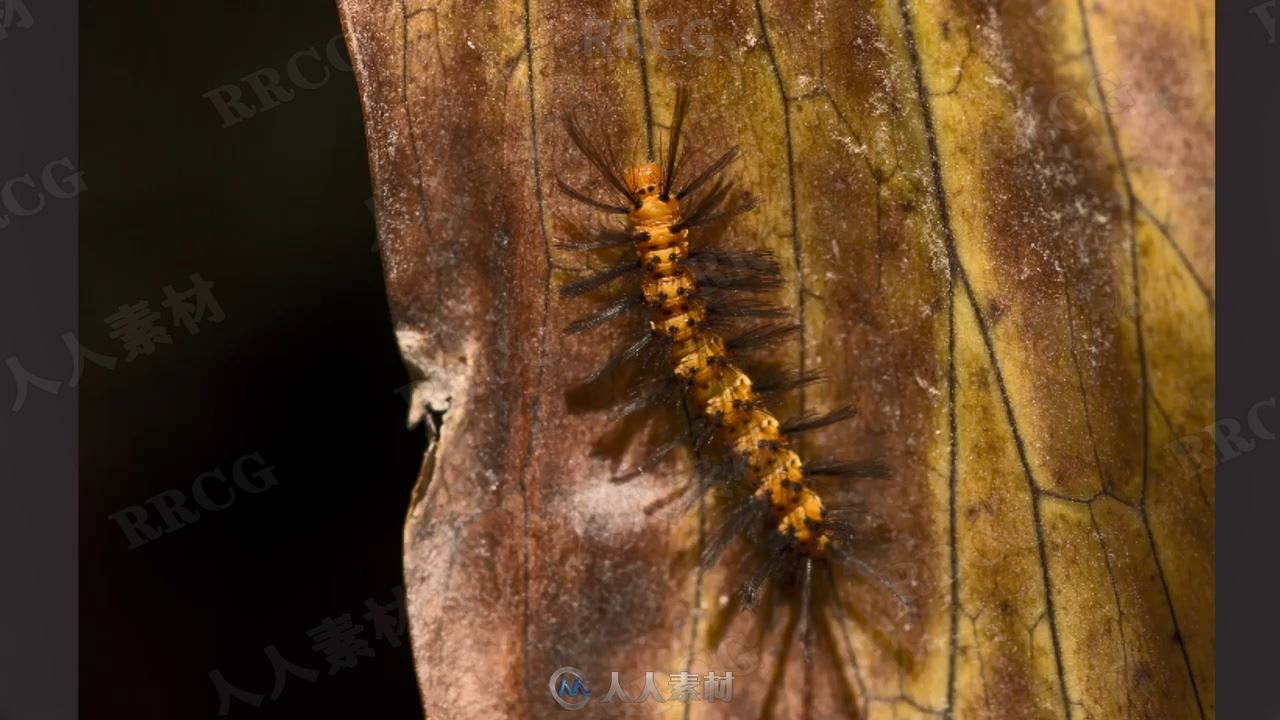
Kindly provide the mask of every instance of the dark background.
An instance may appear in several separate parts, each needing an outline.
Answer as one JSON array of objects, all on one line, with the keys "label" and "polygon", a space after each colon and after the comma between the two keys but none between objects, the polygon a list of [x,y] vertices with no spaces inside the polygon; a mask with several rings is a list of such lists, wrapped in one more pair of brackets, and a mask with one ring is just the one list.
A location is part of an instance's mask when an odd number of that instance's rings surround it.
[{"label": "dark background", "polygon": [[[216,669],[241,690],[266,695],[258,709],[233,699],[229,717],[422,717],[406,636],[397,650],[364,619],[366,599],[389,605],[401,581],[401,525],[425,441],[422,431],[405,429],[407,404],[398,391],[408,382],[393,341],[377,252],[363,129],[353,74],[328,57],[326,47],[340,31],[334,3],[98,3],[80,4],[81,166],[87,188],[80,196],[80,343],[117,361],[111,370],[87,363],[80,389],[81,711],[85,717],[174,718],[218,717],[218,695],[209,674]],[[257,452],[279,484],[255,495],[239,490],[230,507],[210,513],[192,500],[193,480],[202,473],[220,471],[229,479],[236,460]],[[348,612],[375,654],[333,674],[307,631]],[[145,301],[171,340],[131,360],[106,320],[122,306]],[[190,291],[193,273],[214,284],[211,293],[226,317],[217,323],[207,311],[192,334],[162,304],[165,286]],[[290,675],[277,700],[270,700],[275,674],[263,650],[273,644],[288,661],[320,672],[313,683]],[[257,114],[229,125],[207,93],[234,84]],[[114,515],[132,505],[147,511],[145,523],[167,533],[135,548]],[[263,103],[243,76],[274,69],[292,100]],[[198,521],[167,524],[149,498],[176,489]],[[312,89],[298,88],[288,75],[289,58],[310,48],[321,57],[299,57],[296,66]],[[227,498],[226,484],[208,483],[214,503]]]}]

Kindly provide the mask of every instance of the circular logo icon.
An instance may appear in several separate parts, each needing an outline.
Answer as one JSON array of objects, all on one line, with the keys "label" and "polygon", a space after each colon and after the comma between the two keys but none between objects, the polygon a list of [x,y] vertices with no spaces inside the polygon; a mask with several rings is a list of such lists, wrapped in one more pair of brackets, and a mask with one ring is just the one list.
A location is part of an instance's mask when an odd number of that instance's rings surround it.
[{"label": "circular logo icon", "polygon": [[554,699],[563,709],[574,710],[583,708],[589,701],[591,694],[585,683],[583,674],[575,668],[566,666],[558,669],[550,677],[549,688]]}]

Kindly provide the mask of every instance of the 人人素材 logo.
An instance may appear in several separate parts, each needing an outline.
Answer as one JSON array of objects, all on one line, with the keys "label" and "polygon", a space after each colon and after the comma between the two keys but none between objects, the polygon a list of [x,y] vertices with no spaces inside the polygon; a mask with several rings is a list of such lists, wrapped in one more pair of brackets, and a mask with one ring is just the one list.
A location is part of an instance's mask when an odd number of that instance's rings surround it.
[{"label": "\u4eba\u4eba\u7d20\u6750 logo", "polygon": [[581,671],[571,667],[562,667],[551,675],[549,686],[552,694],[556,702],[565,709],[574,710],[584,707],[589,701],[591,694],[590,690],[585,685]]},{"label": "\u4eba\u4eba\u7d20\u6750 logo", "polygon": [[[612,671],[608,692],[601,698],[594,698],[598,703],[608,705],[615,703],[629,704],[710,702],[732,702],[733,672],[718,673],[713,671],[703,675],[687,670],[677,672],[661,673],[654,671],[644,671],[643,688],[634,699],[622,686],[619,672]],[[566,666],[558,669],[550,676],[549,689],[554,700],[564,709],[573,710],[583,709],[593,698],[593,694],[588,687],[584,673],[577,668]],[[659,689],[655,676],[667,678],[668,693],[664,695]]]}]

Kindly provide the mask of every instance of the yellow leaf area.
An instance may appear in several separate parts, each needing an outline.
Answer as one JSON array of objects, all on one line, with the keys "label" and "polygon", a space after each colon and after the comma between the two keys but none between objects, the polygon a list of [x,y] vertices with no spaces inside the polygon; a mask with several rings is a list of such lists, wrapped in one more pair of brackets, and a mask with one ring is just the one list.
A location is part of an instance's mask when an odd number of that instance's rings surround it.
[{"label": "yellow leaf area", "polygon": [[[546,684],[557,667],[580,667],[594,692],[580,717],[765,718],[1214,718],[1214,458],[1180,455],[1176,441],[1212,424],[1214,412],[1214,7],[1191,2],[1059,0],[806,0],[385,3],[340,1],[365,108],[391,309],[428,387],[447,375],[449,403],[406,528],[406,577],[418,670],[428,717],[561,717]],[[644,512],[690,479],[687,457],[627,485],[607,478],[646,456],[642,441],[623,442],[603,457],[589,440],[605,435],[600,414],[576,412],[567,399],[575,383],[639,328],[614,327],[594,337],[561,337],[560,328],[593,308],[557,299],[554,288],[588,262],[552,248],[562,220],[600,221],[554,187],[553,178],[599,190],[561,125],[569,111],[631,159],[660,146],[679,84],[695,91],[686,129],[697,165],[738,144],[733,179],[762,203],[725,233],[735,246],[773,250],[788,281],[777,297],[804,328],[799,341],[776,350],[774,359],[825,373],[827,381],[776,407],[779,417],[852,404],[857,420],[803,437],[801,456],[882,460],[890,479],[813,483],[829,507],[853,509],[861,563],[815,586],[814,657],[803,658],[795,598],[777,597],[748,612],[736,607],[740,567],[732,556],[704,573],[693,562],[723,510],[713,501],[689,515]],[[649,671],[665,696],[672,672],[735,672],[732,702],[603,703],[612,670],[634,701]]]}]

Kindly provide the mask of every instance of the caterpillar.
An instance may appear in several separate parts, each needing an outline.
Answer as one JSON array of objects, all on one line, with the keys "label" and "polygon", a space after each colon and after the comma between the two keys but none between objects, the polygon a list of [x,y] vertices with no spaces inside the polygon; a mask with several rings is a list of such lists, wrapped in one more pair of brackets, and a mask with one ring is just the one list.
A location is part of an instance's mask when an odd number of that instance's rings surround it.
[{"label": "caterpillar", "polygon": [[576,240],[557,239],[558,248],[593,253],[624,250],[608,267],[560,285],[560,296],[573,299],[606,288],[619,290],[616,299],[564,327],[567,335],[587,332],[626,316],[644,333],[581,381],[588,388],[613,370],[631,364],[650,376],[616,399],[608,416],[616,422],[650,406],[683,407],[690,429],[661,444],[644,464],[614,479],[624,481],[651,467],[676,447],[691,442],[697,458],[695,479],[682,490],[689,506],[715,488],[729,490],[698,558],[704,569],[713,566],[734,541],[746,541],[739,595],[742,607],[753,607],[771,581],[782,589],[798,589],[805,658],[810,659],[810,620],[815,568],[829,580],[826,586],[835,593],[834,568],[848,565],[864,573],[906,605],[901,595],[875,570],[855,556],[855,526],[825,505],[814,481],[824,477],[866,478],[887,476],[887,467],[872,461],[802,460],[793,437],[854,417],[852,406],[780,421],[768,407],[770,398],[824,379],[820,372],[749,367],[753,352],[767,352],[799,330],[786,308],[761,297],[783,285],[780,266],[768,251],[729,249],[717,241],[728,221],[751,211],[760,201],[735,190],[726,170],[742,155],[734,145],[694,173],[688,170],[693,154],[685,151],[682,135],[692,95],[685,87],[678,88],[672,118],[658,156],[621,169],[611,145],[597,146],[571,114],[564,119],[568,138],[603,180],[613,199],[605,201],[558,178],[558,190],[583,205],[623,219],[623,227],[604,227]]}]

